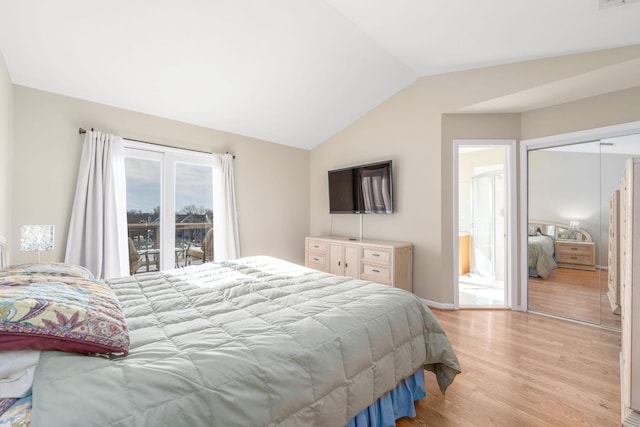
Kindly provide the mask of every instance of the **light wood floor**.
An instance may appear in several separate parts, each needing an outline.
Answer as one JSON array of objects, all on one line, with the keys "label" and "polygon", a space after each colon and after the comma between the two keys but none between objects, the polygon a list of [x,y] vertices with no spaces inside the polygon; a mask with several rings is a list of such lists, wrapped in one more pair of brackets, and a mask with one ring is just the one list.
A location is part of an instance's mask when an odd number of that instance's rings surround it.
[{"label": "light wood floor", "polygon": [[620,387],[619,366],[620,334],[615,331],[535,314],[502,310],[471,310],[445,311],[433,310],[446,332],[461,364],[463,373],[459,375],[444,396],[439,392],[433,373],[425,372],[425,380],[428,396],[416,403],[417,417],[398,420],[397,427],[500,426],[518,427],[537,426],[592,426],[603,427],[620,425]]},{"label": "light wood floor", "polygon": [[607,288],[607,270],[588,271],[565,268],[557,268],[551,272],[547,279],[535,278],[529,278],[528,285],[528,308],[531,310],[589,322],[619,329],[621,328],[621,316],[613,314],[606,294]]}]

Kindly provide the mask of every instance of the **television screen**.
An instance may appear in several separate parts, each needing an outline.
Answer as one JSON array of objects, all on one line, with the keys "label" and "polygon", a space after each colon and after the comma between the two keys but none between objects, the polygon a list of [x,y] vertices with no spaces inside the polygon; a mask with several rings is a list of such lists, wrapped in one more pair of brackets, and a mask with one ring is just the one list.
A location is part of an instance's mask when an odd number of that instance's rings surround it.
[{"label": "television screen", "polygon": [[393,212],[392,170],[392,162],[389,161],[328,171],[330,213],[378,213],[389,214]]}]

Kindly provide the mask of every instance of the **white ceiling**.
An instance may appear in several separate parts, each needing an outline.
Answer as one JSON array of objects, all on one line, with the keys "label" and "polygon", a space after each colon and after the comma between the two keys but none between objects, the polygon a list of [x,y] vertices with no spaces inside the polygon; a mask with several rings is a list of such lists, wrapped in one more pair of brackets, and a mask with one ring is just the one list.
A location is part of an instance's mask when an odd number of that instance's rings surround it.
[{"label": "white ceiling", "polygon": [[[13,83],[306,149],[316,146],[419,77],[492,65],[629,45],[640,44],[640,2],[599,10],[598,0],[426,0],[145,0],[1,0],[0,5],[0,47]],[[501,100],[468,108],[472,112],[520,108],[542,94],[517,93],[518,99]],[[541,90],[558,92],[561,88],[551,87]]]}]

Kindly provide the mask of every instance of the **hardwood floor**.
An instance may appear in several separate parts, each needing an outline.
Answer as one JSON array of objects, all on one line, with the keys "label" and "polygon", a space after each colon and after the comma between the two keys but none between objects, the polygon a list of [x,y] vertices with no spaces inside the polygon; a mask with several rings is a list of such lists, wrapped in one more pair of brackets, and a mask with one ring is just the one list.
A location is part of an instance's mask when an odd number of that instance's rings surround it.
[{"label": "hardwood floor", "polygon": [[529,310],[575,319],[620,329],[621,325],[621,316],[613,314],[606,294],[607,288],[607,270],[588,271],[565,268],[556,268],[546,279],[536,278],[529,278],[528,287],[528,304]]},{"label": "hardwood floor", "polygon": [[619,367],[620,333],[597,327],[540,315],[506,310],[471,310],[449,311],[433,310],[446,332],[462,366],[462,372],[443,396],[439,390],[433,374],[426,371],[425,380],[428,396],[416,403],[417,417],[398,420],[397,427],[454,426],[537,426],[620,426],[620,386]]}]

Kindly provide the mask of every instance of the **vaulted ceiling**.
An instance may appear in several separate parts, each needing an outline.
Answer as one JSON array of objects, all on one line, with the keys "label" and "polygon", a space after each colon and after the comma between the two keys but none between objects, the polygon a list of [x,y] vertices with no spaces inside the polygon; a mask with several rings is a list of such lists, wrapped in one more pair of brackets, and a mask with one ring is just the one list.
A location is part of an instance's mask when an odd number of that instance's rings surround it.
[{"label": "vaulted ceiling", "polygon": [[[0,48],[13,83],[310,150],[400,90],[421,77],[481,67],[624,46],[640,44],[640,1],[600,9],[598,0],[468,0],[446,1],[403,0],[133,0],[92,1],[82,0],[3,0],[0,4]],[[572,86],[614,83],[604,72],[580,77],[581,81],[562,82],[467,108],[467,112],[518,111],[540,104],[546,93],[568,91]],[[640,63],[629,63],[624,70],[610,70],[612,76],[624,72],[626,86],[640,83]]]}]

